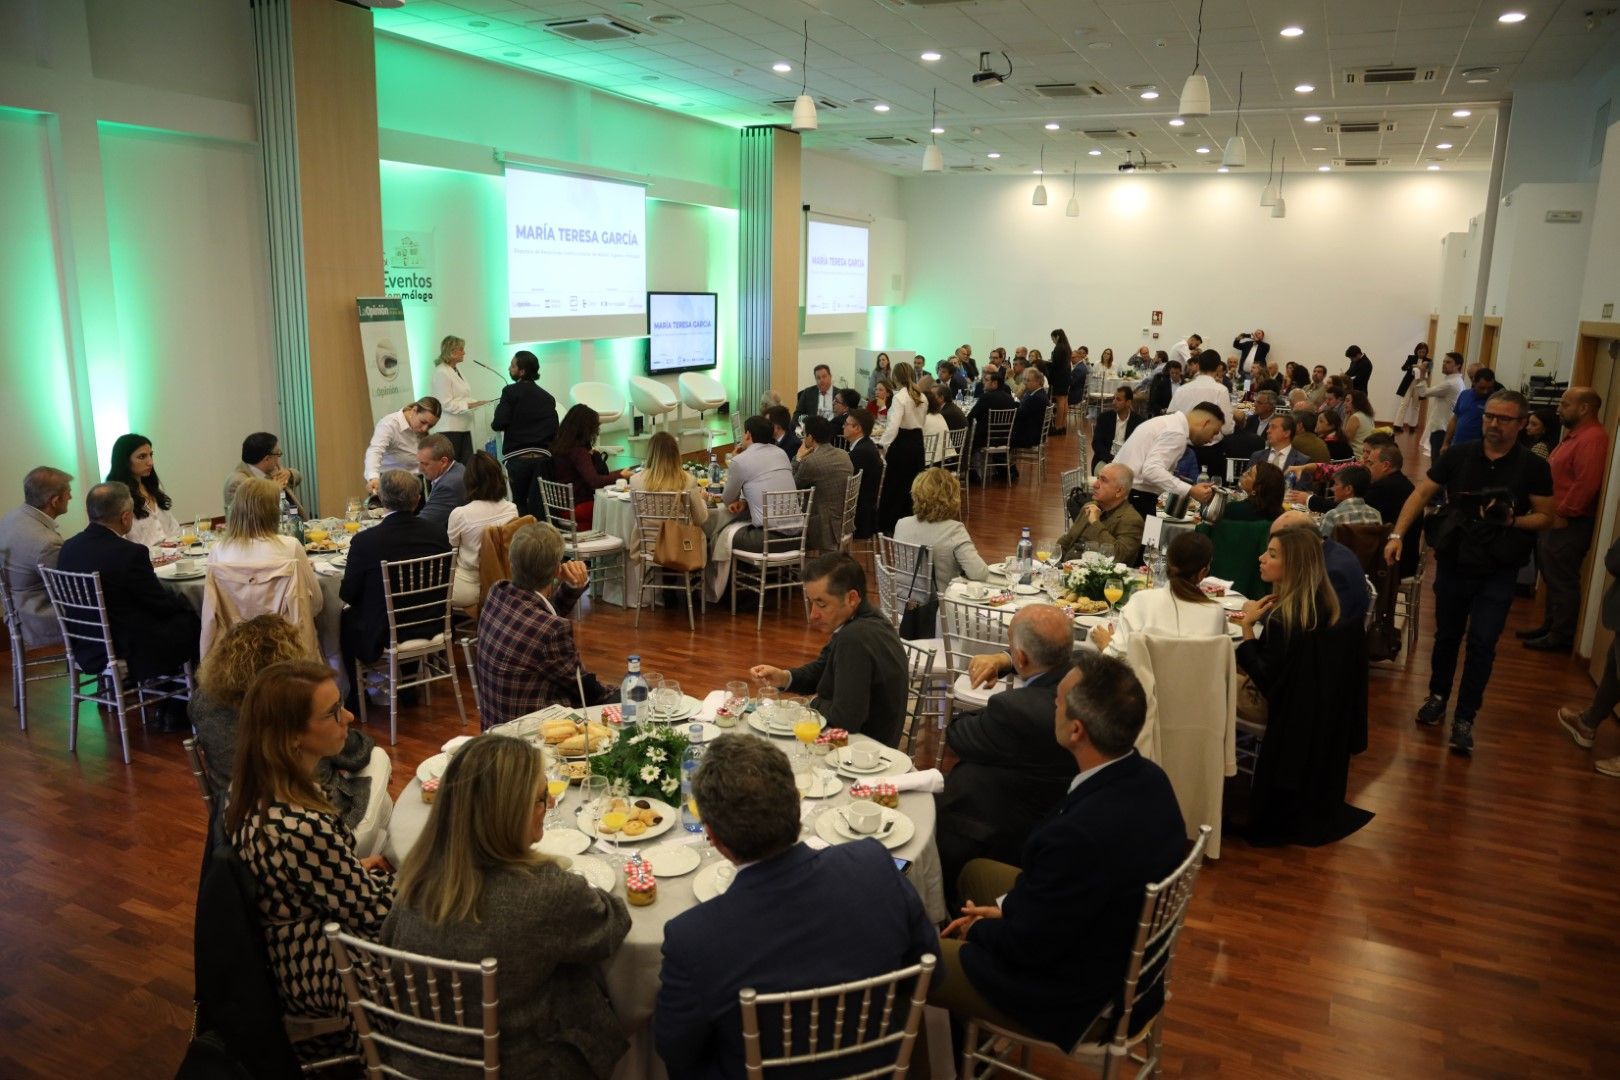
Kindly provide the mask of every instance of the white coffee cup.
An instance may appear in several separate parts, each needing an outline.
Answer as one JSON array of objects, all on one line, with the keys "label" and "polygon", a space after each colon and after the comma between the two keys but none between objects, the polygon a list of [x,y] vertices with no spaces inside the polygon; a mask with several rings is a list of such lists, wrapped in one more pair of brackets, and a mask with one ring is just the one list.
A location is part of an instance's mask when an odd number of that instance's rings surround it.
[{"label": "white coffee cup", "polygon": [[983,599],[989,595],[989,587],[983,583],[971,582],[964,585],[964,593],[969,599],[978,600]]},{"label": "white coffee cup", "polygon": [[884,816],[882,807],[867,801],[857,801],[847,805],[844,809],[844,818],[852,831],[862,835],[870,835],[875,833],[881,828]]},{"label": "white coffee cup", "polygon": [[869,769],[876,768],[883,760],[882,755],[874,749],[867,747],[850,747],[849,752],[849,764],[858,769]]},{"label": "white coffee cup", "polygon": [[181,574],[194,574],[199,570],[198,559],[183,557],[176,562],[176,573]]},{"label": "white coffee cup", "polygon": [[614,486],[618,490],[622,491],[628,489],[628,480],[624,478],[621,478],[616,481]]}]

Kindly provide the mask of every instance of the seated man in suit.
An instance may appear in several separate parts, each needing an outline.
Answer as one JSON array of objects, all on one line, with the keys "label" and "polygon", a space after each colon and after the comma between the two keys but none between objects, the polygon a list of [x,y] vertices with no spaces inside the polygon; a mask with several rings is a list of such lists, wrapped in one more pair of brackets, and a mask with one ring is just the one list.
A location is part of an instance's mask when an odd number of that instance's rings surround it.
[{"label": "seated man in suit", "polygon": [[967,417],[961,408],[949,394],[944,384],[936,384],[926,392],[939,402],[939,415],[945,420],[947,431],[955,431],[963,429],[967,426]]},{"label": "seated man in suit", "polygon": [[1115,389],[1109,408],[1102,410],[1094,424],[1092,437],[1093,471],[1103,464],[1112,461],[1130,435],[1145,418],[1134,410],[1133,394],[1129,388],[1121,386]]},{"label": "seated man in suit", "polygon": [[[358,713],[358,688],[353,685],[355,660],[367,664],[379,658],[388,642],[388,625],[383,588],[381,562],[407,560],[450,552],[445,527],[415,513],[421,498],[417,475],[393,468],[380,475],[378,495],[386,515],[375,527],[357,533],[351,542],[339,595],[347,606],[341,614],[340,639],[345,671],[351,682],[346,708]],[[443,630],[442,616],[418,624],[398,627],[398,640],[430,636]]]},{"label": "seated man in suit", "polygon": [[772,441],[792,460],[798,453],[800,446],[800,440],[794,432],[795,423],[785,406],[774,405],[764,411],[764,417],[770,423],[772,430]]},{"label": "seated man in suit", "polygon": [[890,747],[897,747],[903,728],[907,688],[907,662],[898,634],[887,618],[865,600],[866,578],[862,566],[846,553],[829,553],[812,560],[804,569],[804,592],[809,604],[811,629],[829,634],[829,640],[815,660],[790,670],[763,664],[750,668],[753,679],[798,694],[814,694],[810,706],[825,717],[829,725],[867,736]]},{"label": "seated man in suit", "polygon": [[419,512],[420,517],[446,531],[451,511],[467,503],[465,476],[465,466],[455,459],[455,449],[446,435],[436,434],[422,437],[417,453],[419,472],[430,484],[429,497]]},{"label": "seated man in suit", "polygon": [[1014,419],[1011,437],[1011,446],[1015,448],[1035,447],[1040,442],[1046,411],[1050,403],[1045,378],[1038,369],[1031,367],[1023,372],[1024,393],[1018,404],[1018,411]]},{"label": "seated man in suit", "polygon": [[989,412],[994,411],[1018,410],[1019,402],[1006,387],[1001,371],[992,368],[987,364],[983,377],[984,389],[968,414],[968,420],[973,426],[972,447],[976,450],[984,446],[989,435]]},{"label": "seated man in suit", "polygon": [[1285,473],[1292,468],[1309,464],[1311,460],[1293,444],[1298,429],[1296,420],[1285,412],[1272,416],[1265,429],[1266,437],[1266,448],[1254,452],[1249,458],[1250,464],[1271,463]]},{"label": "seated man in suit", "polygon": [[61,644],[61,630],[38,570],[39,565],[55,568],[63,541],[56,521],[70,509],[72,476],[58,469],[41,466],[30,470],[24,479],[24,502],[0,518],[0,572],[4,573],[21,620],[24,643],[28,649]]},{"label": "seated man in suit", "polygon": [[[133,500],[127,484],[105,483],[92,487],[86,497],[87,528],[63,542],[57,561],[58,570],[80,573],[98,572],[115,651],[128,667],[128,683],[179,673],[185,665],[197,662],[201,629],[199,615],[180,594],[166,590],[155,575],[147,548],[124,538],[133,526]],[[101,645],[76,640],[73,651],[81,671],[100,674],[108,663]],[[190,729],[183,702],[165,702],[160,706],[159,725],[164,733]]]},{"label": "seated man in suit", "polygon": [[[720,854],[738,868],[726,892],[673,918],[664,927],[662,970],[653,1024],[657,1051],[673,1078],[741,1077],[745,1060],[737,992],[747,986],[764,993],[825,986],[879,975],[915,964],[923,954],[937,952],[938,937],[917,894],[880,845],[866,840],[815,850],[800,841],[800,812],[790,761],[776,745],[747,735],[725,734],[710,743],[693,779],[693,795],[702,813],[704,830]],[[839,1058],[808,1075],[852,1075],[894,1060],[893,1045],[873,1054]],[[780,1054],[780,1014],[766,1009],[760,1023],[764,1056]],[[835,1009],[823,1007],[820,1046],[829,1046]]]},{"label": "seated man in suit", "polygon": [[[1028,1031],[1068,1049],[1086,1035],[1088,1019],[1118,1000],[1147,885],[1168,876],[1182,861],[1187,845],[1185,828],[1173,788],[1162,769],[1133,750],[1147,713],[1144,690],[1127,663],[1082,649],[1056,688],[1055,740],[1074,760],[1077,772],[1055,813],[1030,832],[1018,867],[986,859],[970,861],[957,880],[964,913],[942,932],[940,965],[928,999],[959,1017],[978,1016]],[[1155,992],[1132,1022],[1145,1024],[1161,1005]]]},{"label": "seated man in suit", "polygon": [[811,415],[820,415],[830,419],[834,414],[834,403],[838,392],[834,390],[830,368],[824,364],[818,364],[814,369],[814,384],[801,390],[798,394],[792,419],[796,422],[800,418]]},{"label": "seated man in suit", "polygon": [[1109,463],[1102,468],[1092,485],[1092,499],[1084,503],[1070,528],[1058,542],[1064,558],[1080,558],[1085,544],[1105,541],[1113,546],[1115,560],[1128,566],[1137,566],[1141,556],[1144,519],[1129,498],[1134,479],[1131,469],[1121,463]]},{"label": "seated man in suit", "polygon": [[1331,456],[1325,442],[1314,433],[1317,415],[1313,410],[1295,410],[1292,415],[1296,425],[1293,440],[1294,448],[1304,455],[1307,462],[1322,463],[1329,461]]},{"label": "seated man in suit", "polygon": [[833,423],[816,415],[806,419],[804,438],[791,467],[799,489],[814,488],[812,516],[807,530],[806,543],[811,550],[828,551],[837,549],[840,543],[848,483],[854,472],[850,454],[832,445]]},{"label": "seated man in suit", "polygon": [[242,445],[241,459],[225,482],[223,496],[224,511],[228,517],[237,487],[247,479],[271,479],[281,486],[282,510],[295,510],[301,519],[308,517],[296,494],[302,480],[299,471],[285,466],[279,438],[272,433],[258,432],[245,437]]},{"label": "seated man in suit", "polygon": [[936,800],[938,811],[937,842],[947,889],[954,887],[958,873],[974,858],[989,858],[1017,866],[1024,841],[1032,829],[1060,803],[1077,771],[1074,758],[1051,738],[1056,687],[1066,673],[1074,646],[1071,620],[1056,605],[1038,604],[1019,610],[1009,625],[1010,651],[975,658],[973,667],[981,672],[974,685],[989,685],[1010,671],[1023,685],[993,694],[984,709],[955,716],[946,732],[946,741],[958,759]]},{"label": "seated man in suit", "polygon": [[871,436],[874,419],[865,409],[854,408],[846,414],[843,421],[842,433],[847,445],[853,471],[862,473],[854,538],[859,539],[871,538],[877,531],[877,507],[883,469],[883,458]]}]

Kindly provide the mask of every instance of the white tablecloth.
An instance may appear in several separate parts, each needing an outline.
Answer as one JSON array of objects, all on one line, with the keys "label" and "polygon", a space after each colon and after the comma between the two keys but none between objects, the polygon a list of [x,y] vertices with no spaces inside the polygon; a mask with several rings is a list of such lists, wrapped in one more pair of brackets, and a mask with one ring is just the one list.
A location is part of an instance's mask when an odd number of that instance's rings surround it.
[{"label": "white tablecloth", "polygon": [[[604,582],[602,596],[605,601],[623,607],[638,607],[643,565],[634,555],[640,543],[636,533],[634,512],[628,491],[600,489],[595,494],[592,527],[610,536],[617,536],[625,542],[626,566],[623,584],[613,581]],[[724,507],[712,506],[703,527],[712,552],[715,548],[717,535],[731,519]],[[717,570],[715,562],[713,558],[705,570],[706,581]],[[725,562],[722,586],[729,575],[729,554]],[[664,594],[660,592],[651,597],[654,605],[662,603]]]},{"label": "white tablecloth", "polygon": [[[657,900],[650,906],[630,906],[631,928],[621,948],[604,969],[610,997],[617,1014],[631,1038],[631,1048],[614,1073],[616,1080],[660,1080],[667,1075],[654,1049],[650,1023],[659,984],[664,923],[697,904],[691,885],[700,870],[683,876],[659,879]],[[919,892],[930,920],[939,921],[946,917],[942,871],[934,839],[935,811],[933,794],[907,792],[900,794],[900,808],[916,825],[915,837],[892,852],[895,856],[911,860],[908,877]],[[390,862],[399,867],[425,827],[430,807],[421,800],[420,782],[413,778],[397,800],[384,850]],[[571,788],[557,810],[570,822],[579,805],[578,788]],[[817,810],[849,803],[846,780],[844,790],[830,798],[806,801]],[[719,857],[707,843],[700,844],[705,866]],[[790,752],[796,747],[792,737],[773,740]],[[623,899],[622,868],[613,893]],[[855,735],[851,743],[872,742],[864,736]],[[813,823],[807,821],[805,835],[814,835]],[[656,844],[677,836],[674,829]],[[636,845],[622,844],[626,856]],[[601,710],[594,708],[586,711],[594,718]]]}]

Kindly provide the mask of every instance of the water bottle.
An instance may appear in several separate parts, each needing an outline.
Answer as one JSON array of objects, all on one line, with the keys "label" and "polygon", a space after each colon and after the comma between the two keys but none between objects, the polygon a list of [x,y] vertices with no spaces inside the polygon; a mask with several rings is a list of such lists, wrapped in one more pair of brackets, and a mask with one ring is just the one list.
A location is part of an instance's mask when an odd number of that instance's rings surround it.
[{"label": "water bottle", "polygon": [[708,456],[708,477],[710,484],[720,484],[720,469],[716,451],[711,447]]},{"label": "water bottle", "polygon": [[1027,584],[1033,568],[1033,546],[1030,536],[1030,530],[1027,526],[1021,529],[1021,536],[1017,546],[1014,562],[1016,575],[1020,584]]},{"label": "water bottle", "polygon": [[689,744],[683,754],[681,764],[681,825],[687,832],[697,833],[702,831],[701,817],[696,804],[693,788],[694,776],[704,752],[702,740],[702,724],[695,723],[689,726]]},{"label": "water bottle", "polygon": [[628,671],[621,683],[620,704],[622,727],[629,733],[641,718],[641,710],[648,697],[649,686],[641,674],[641,662],[638,654],[631,654],[628,658]]}]

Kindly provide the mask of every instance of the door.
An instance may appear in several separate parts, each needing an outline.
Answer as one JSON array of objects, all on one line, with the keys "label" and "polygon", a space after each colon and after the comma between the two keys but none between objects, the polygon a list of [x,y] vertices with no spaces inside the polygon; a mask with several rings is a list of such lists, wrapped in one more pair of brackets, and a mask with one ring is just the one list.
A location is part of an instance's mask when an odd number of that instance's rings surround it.
[{"label": "door", "polygon": [[1428,321],[1428,325],[1425,340],[1428,345],[1431,357],[1435,355],[1435,351],[1438,332],[1439,316],[1436,314],[1430,314]]},{"label": "door", "polygon": [[1453,351],[1461,355],[1466,356],[1468,338],[1469,334],[1470,316],[1458,316],[1454,336]]},{"label": "door", "polygon": [[1497,346],[1500,335],[1501,319],[1487,317],[1482,328],[1482,338],[1479,362],[1483,366],[1495,370]]}]

